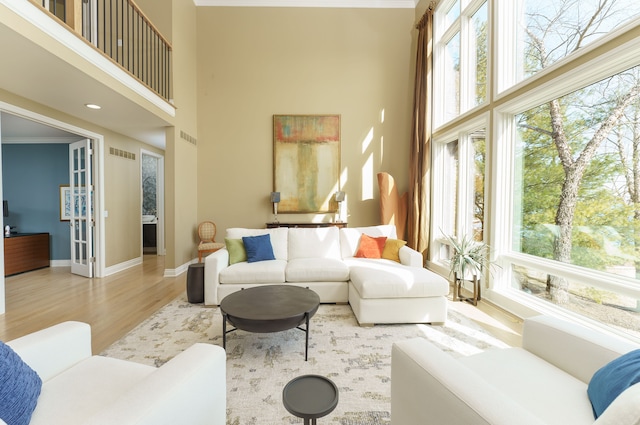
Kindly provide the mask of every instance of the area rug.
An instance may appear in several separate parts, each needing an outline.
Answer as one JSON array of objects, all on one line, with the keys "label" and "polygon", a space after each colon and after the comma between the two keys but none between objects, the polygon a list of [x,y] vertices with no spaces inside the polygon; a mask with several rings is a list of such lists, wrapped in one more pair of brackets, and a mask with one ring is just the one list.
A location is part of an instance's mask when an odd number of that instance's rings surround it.
[{"label": "area rug", "polygon": [[[391,348],[394,341],[417,337],[426,338],[456,357],[465,356],[494,347],[507,347],[504,343],[494,337],[460,313],[450,308],[447,322],[442,326],[420,325],[379,325],[364,328],[359,326],[349,305],[322,304],[311,321],[308,361],[304,361],[305,333],[297,329],[276,333],[254,334],[238,330],[227,335],[227,425],[250,425],[301,424],[303,420],[290,415],[282,404],[282,390],[288,381],[300,375],[315,374],[326,376],[336,384],[339,390],[338,408],[318,422],[329,425],[373,425],[390,423],[390,382]],[[155,366],[160,366],[194,343],[203,342],[222,346],[222,318],[218,308],[206,308],[201,304],[189,304],[183,294],[164,307],[124,337],[105,350],[101,355],[128,360]]]}]

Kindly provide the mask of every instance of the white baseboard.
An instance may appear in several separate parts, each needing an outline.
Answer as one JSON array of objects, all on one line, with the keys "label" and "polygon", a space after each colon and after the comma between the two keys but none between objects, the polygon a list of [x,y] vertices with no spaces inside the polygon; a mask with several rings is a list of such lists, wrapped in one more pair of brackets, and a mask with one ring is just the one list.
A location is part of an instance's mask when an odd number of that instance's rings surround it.
[{"label": "white baseboard", "polygon": [[105,268],[104,273],[104,277],[108,276],[127,269],[139,265],[141,265],[143,261],[142,257],[138,257],[128,261],[121,263]]},{"label": "white baseboard", "polygon": [[182,265],[175,269],[165,269],[164,273],[164,277],[176,277],[184,273],[188,270],[188,266],[191,264],[197,263],[197,259],[194,259],[189,262]]},{"label": "white baseboard", "polygon": [[69,259],[65,260],[50,260],[50,267],[70,267],[71,265],[71,260]]}]

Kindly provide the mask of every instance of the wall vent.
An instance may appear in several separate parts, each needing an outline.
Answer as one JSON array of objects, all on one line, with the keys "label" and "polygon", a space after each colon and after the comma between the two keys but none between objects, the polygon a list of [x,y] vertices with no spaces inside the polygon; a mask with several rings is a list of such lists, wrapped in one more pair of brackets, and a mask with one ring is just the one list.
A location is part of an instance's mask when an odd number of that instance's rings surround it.
[{"label": "wall vent", "polygon": [[112,155],[120,157],[127,159],[134,160],[136,159],[136,154],[134,153],[129,152],[111,147],[109,149],[109,153]]},{"label": "wall vent", "polygon": [[186,141],[194,145],[197,145],[197,138],[194,137],[181,130],[180,133],[180,137]]}]

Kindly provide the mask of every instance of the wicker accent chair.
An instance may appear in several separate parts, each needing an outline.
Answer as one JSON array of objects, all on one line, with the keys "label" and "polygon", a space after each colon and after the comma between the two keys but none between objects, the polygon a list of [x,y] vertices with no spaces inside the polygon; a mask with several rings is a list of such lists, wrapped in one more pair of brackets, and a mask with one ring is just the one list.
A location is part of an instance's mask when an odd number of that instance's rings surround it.
[{"label": "wicker accent chair", "polygon": [[226,245],[223,243],[216,243],[215,239],[217,228],[214,222],[209,221],[205,221],[200,223],[198,227],[198,233],[200,240],[198,247],[198,262],[202,262],[202,258],[203,254],[208,254],[216,251],[224,247]]}]

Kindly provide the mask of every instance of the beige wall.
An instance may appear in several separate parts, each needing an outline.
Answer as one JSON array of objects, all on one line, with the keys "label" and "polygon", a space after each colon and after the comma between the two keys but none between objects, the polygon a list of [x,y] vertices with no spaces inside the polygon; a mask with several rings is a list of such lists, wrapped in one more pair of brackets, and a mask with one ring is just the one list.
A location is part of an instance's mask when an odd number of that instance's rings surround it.
[{"label": "beige wall", "polygon": [[[106,249],[105,265],[108,267],[120,264],[140,257],[142,244],[141,233],[142,202],[141,163],[141,149],[161,154],[165,153],[158,149],[128,137],[102,129],[105,138],[104,159],[104,175],[105,181],[104,190],[105,208],[108,212],[108,216],[105,220]],[[127,158],[110,154],[110,147],[135,154],[135,159]]]},{"label": "beige wall", "polygon": [[175,127],[167,128],[166,171],[166,238],[167,254],[165,262],[165,269],[175,269],[185,265],[197,255],[196,247],[197,215],[197,159],[198,147],[181,137],[182,132],[198,140],[197,115],[196,57],[196,8],[192,0],[174,0],[172,15],[173,41],[174,53],[173,58],[174,92],[176,111]]},{"label": "beige wall", "polygon": [[[413,28],[416,12],[412,9],[229,8],[199,7],[197,11],[198,99],[198,220],[214,219],[223,238],[225,228],[235,226],[260,227],[272,219],[269,197],[273,183],[272,118],[273,114],[340,114],[342,122],[342,150],[343,188],[348,193],[349,226],[378,224],[379,218],[377,172],[386,171],[394,176],[402,192],[407,190],[413,78]],[[279,216],[280,220],[303,220],[298,216]]]}]

